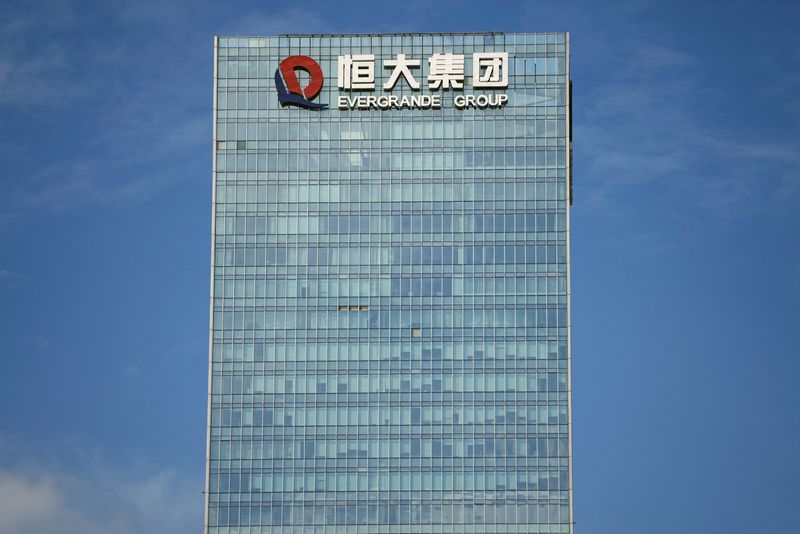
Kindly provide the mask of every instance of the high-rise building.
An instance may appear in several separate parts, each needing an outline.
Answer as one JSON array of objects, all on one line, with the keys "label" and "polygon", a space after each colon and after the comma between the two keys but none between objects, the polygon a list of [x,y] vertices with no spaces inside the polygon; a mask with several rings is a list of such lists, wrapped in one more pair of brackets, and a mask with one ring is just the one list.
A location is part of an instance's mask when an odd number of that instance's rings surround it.
[{"label": "high-rise building", "polygon": [[216,38],[215,71],[212,268],[206,526],[208,533],[572,533],[569,277],[569,214],[571,198],[569,34],[448,33],[444,34],[313,35]]}]

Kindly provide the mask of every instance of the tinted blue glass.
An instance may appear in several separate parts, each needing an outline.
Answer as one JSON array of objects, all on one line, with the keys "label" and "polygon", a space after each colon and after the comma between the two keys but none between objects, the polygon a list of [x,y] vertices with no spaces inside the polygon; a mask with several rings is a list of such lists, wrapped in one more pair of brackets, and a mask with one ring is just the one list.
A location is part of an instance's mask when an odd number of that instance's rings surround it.
[{"label": "tinted blue glass", "polygon": [[[412,35],[219,38],[217,53],[215,167],[207,530],[212,533],[493,532],[571,532],[570,400],[568,228],[569,202],[568,37],[564,34]],[[326,80],[315,102],[330,106],[319,111],[279,105],[274,73],[283,59],[294,55],[309,55],[319,63]],[[440,95],[440,109],[338,109],[339,96]],[[337,88],[338,55],[374,54],[376,89],[358,92]],[[474,89],[473,53],[508,52],[508,88]],[[436,53],[464,55],[463,87],[429,88],[430,58]],[[415,92],[402,77],[390,92],[382,89],[392,70],[383,66],[399,54],[421,62],[410,70],[422,88]],[[503,107],[456,109],[456,96],[506,94],[508,101]],[[301,87],[312,80],[300,72]]]}]

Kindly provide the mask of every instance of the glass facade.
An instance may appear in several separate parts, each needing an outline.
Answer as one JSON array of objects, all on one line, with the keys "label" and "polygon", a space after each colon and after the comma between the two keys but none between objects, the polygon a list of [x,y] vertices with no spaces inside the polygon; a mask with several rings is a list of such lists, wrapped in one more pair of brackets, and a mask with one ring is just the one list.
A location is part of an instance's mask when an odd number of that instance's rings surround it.
[{"label": "glass facade", "polygon": [[[572,533],[569,290],[570,120],[568,34],[478,34],[312,35],[216,38],[214,196],[206,526],[208,533]],[[316,102],[330,105],[324,110],[279,105],[275,77],[280,61],[292,55],[310,56],[320,64],[326,80]],[[339,96],[440,94],[440,109],[338,109]],[[338,57],[374,54],[375,92],[351,92],[337,87]],[[508,87],[474,89],[473,53],[507,53]],[[463,88],[429,85],[430,57],[441,52],[465,56]],[[402,76],[390,92],[382,87],[393,71],[384,64],[400,54],[421,63],[410,71],[422,87],[414,92]],[[467,94],[508,95],[504,106],[458,109],[453,98]]]}]

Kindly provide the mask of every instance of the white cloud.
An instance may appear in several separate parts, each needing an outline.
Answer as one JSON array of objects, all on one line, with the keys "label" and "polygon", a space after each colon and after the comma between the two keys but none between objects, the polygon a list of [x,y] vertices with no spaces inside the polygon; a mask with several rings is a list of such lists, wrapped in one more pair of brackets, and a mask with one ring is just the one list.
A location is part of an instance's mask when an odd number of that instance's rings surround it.
[{"label": "white cloud", "polygon": [[171,471],[156,472],[149,475],[132,475],[122,471],[114,472],[107,470],[74,474],[50,471],[25,472],[4,470],[0,472],[0,532],[20,534],[48,534],[139,533],[168,534],[198,531],[202,525],[202,500],[201,487],[188,484]]},{"label": "white cloud", "polygon": [[104,532],[104,526],[95,519],[87,517],[87,512],[76,509],[70,501],[75,490],[74,485],[60,478],[47,475],[31,477],[20,474],[0,471],[0,531],[19,534],[76,534],[83,533],[87,534]]},{"label": "white cloud", "polygon": [[0,437],[0,451],[4,467],[0,467],[0,532],[19,534],[92,534],[99,533],[132,534],[179,534],[201,531],[203,518],[203,483],[199,476],[186,477],[169,468],[157,468],[149,461],[132,459],[121,454],[110,459],[84,440],[58,440],[49,451],[32,455],[29,448]]}]

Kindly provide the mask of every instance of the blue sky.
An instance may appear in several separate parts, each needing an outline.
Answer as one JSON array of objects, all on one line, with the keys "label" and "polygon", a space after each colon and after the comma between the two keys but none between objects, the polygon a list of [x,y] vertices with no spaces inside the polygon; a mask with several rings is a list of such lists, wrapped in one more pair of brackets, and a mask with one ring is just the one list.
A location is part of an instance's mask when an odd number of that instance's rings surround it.
[{"label": "blue sky", "polygon": [[0,531],[25,533],[198,532],[201,526],[206,397],[211,164],[212,35],[297,32],[490,31],[571,31],[575,116],[575,203],[573,207],[573,308],[575,504],[578,533],[799,532],[800,394],[795,382],[800,370],[800,39],[796,30],[800,7],[790,2],[409,2],[396,3],[146,2],[5,2],[0,9],[0,105],[2,180],[0,219]]}]

